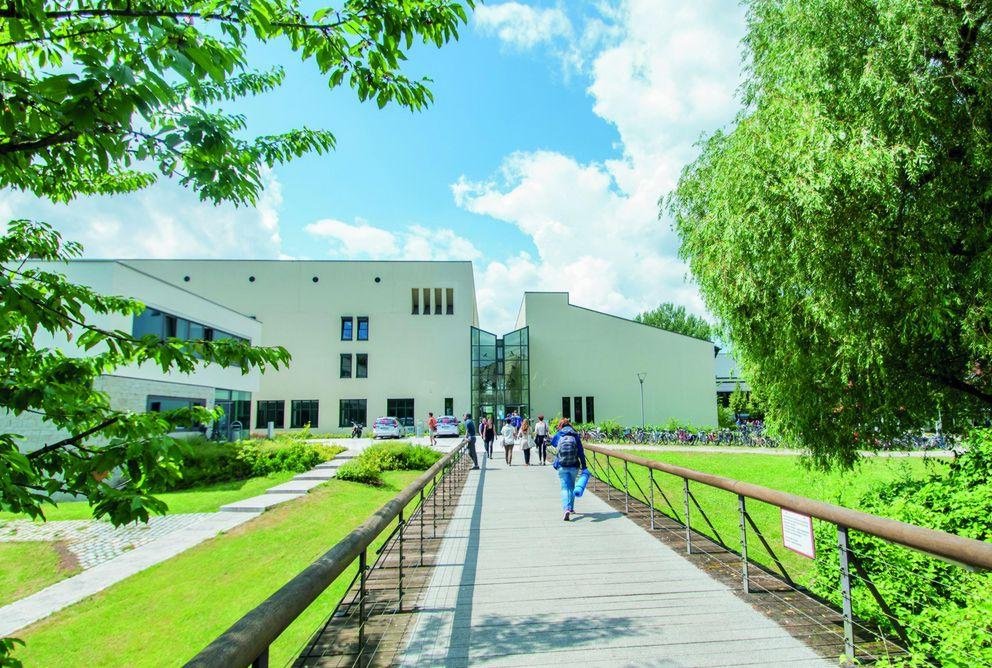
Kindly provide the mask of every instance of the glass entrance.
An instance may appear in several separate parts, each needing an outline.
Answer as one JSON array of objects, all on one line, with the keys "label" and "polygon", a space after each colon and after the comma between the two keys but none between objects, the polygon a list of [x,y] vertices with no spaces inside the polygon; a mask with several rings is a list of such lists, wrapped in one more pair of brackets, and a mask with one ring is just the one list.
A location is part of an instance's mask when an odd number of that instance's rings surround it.
[{"label": "glass entrance", "polygon": [[473,416],[492,415],[495,420],[501,420],[513,410],[517,410],[521,416],[529,416],[529,331],[527,327],[512,332],[499,339],[494,334],[472,327],[471,332],[472,355],[471,402]]}]

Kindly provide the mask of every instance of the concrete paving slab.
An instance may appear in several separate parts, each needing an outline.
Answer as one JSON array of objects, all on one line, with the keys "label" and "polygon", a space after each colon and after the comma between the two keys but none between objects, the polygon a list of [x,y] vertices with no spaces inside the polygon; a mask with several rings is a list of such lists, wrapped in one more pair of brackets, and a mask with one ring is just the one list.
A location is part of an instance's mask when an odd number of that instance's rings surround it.
[{"label": "concrete paving slab", "polygon": [[300,495],[308,492],[319,485],[323,484],[324,480],[297,480],[295,478],[289,482],[278,485],[266,490],[265,494],[293,494]]},{"label": "concrete paving slab", "polygon": [[298,498],[305,495],[302,493],[294,494],[289,493],[285,494],[265,494],[253,497],[229,504],[220,507],[220,511],[224,513],[260,513],[274,506],[292,499]]},{"label": "concrete paving slab", "polygon": [[616,666],[796,666],[824,668],[834,665],[752,608],[723,584],[706,574],[591,493],[576,502],[579,513],[572,522],[562,522],[557,474],[551,467],[507,466],[487,460],[484,470],[472,471],[441,546],[439,558],[398,662],[401,666],[520,666],[562,664]]}]

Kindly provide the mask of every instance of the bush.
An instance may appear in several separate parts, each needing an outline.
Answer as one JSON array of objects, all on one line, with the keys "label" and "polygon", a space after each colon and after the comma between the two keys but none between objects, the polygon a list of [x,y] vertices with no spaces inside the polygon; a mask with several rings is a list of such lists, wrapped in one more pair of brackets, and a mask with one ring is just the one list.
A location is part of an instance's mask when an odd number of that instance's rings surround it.
[{"label": "bush", "polygon": [[271,441],[241,441],[233,443],[216,443],[200,437],[186,440],[187,449],[182,468],[182,477],[163,491],[177,490],[221,482],[235,481],[282,471],[303,472],[332,458],[345,448],[301,442],[291,438],[284,437]]},{"label": "bush", "polygon": [[388,470],[427,470],[442,457],[441,453],[426,446],[415,446],[402,443],[378,444],[366,449],[354,460],[338,468],[337,478],[379,486],[383,484],[381,473]]},{"label": "bush", "polygon": [[[911,641],[906,665],[934,665],[955,666],[992,665],[992,636],[988,624],[992,610],[992,575],[973,571],[858,532],[850,532],[851,549],[904,627]],[[992,429],[974,431],[968,438],[969,449],[948,466],[942,465],[923,480],[904,478],[875,487],[862,498],[858,506],[867,512],[980,540],[992,540]],[[836,531],[832,525],[824,525],[816,530],[818,551],[812,590],[839,605]],[[853,580],[852,599],[855,615],[893,635],[897,632],[886,613],[879,608],[858,577]]]}]

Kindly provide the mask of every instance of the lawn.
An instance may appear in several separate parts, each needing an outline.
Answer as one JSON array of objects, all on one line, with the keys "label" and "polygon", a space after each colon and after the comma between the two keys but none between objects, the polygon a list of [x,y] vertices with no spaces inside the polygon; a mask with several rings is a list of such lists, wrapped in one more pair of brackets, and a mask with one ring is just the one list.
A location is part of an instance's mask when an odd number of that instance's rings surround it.
[{"label": "lawn", "polygon": [[[867,489],[877,484],[904,476],[923,477],[930,468],[947,459],[927,460],[915,458],[865,458],[855,471],[826,473],[805,468],[799,456],[721,453],[653,452],[640,450],[629,454],[765,486],[771,488],[856,509],[857,502]],[[717,534],[734,551],[740,550],[739,519],[735,494],[690,481],[690,489],[713,526],[709,527],[694,504],[690,509],[690,521],[694,529],[712,537]],[[746,503],[749,514],[794,580],[803,583],[812,566],[812,561],[782,547],[780,510],[775,506],[749,499]],[[674,506],[680,519],[683,513],[682,479],[671,475],[655,472],[655,481]],[[775,570],[774,563],[749,527],[749,558]],[[630,474],[645,494],[649,494],[648,475],[645,469],[631,465]],[[613,480],[622,487],[623,475],[622,462],[614,459],[613,466],[619,477]],[[662,496],[656,490],[655,505],[671,514]],[[632,483],[630,487],[633,494],[640,497],[641,493]],[[606,462],[601,455],[598,461]]]},{"label": "lawn", "polygon": [[[173,492],[168,492],[156,495],[168,504],[170,514],[215,512],[223,505],[264,493],[268,488],[286,482],[298,474],[287,470],[245,480],[220,483]],[[84,501],[59,502],[58,506],[43,506],[47,521],[91,519],[92,515],[89,505]],[[0,520],[27,519],[29,516],[0,511]]]},{"label": "lawn", "polygon": [[0,564],[4,564],[0,571],[0,606],[6,605],[77,573],[80,569],[73,559],[62,550],[59,544],[51,542],[2,542],[0,546]]},{"label": "lawn", "polygon": [[[17,634],[28,644],[14,654],[28,666],[64,665],[67,656],[76,665],[172,666],[183,663],[347,534],[422,472],[385,472],[386,487],[378,488],[333,479],[304,497],[286,503],[233,530],[125,580]],[[354,566],[334,583],[272,646],[271,665],[283,665],[295,655],[339,599],[354,573]]]}]

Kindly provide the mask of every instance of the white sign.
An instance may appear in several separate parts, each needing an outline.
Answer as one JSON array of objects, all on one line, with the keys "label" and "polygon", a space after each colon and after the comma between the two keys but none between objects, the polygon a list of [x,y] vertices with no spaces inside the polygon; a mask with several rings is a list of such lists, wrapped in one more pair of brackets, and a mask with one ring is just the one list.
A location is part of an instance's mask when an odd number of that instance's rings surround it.
[{"label": "white sign", "polygon": [[782,533],[784,547],[809,558],[815,558],[815,548],[812,521],[811,517],[781,508]]}]

